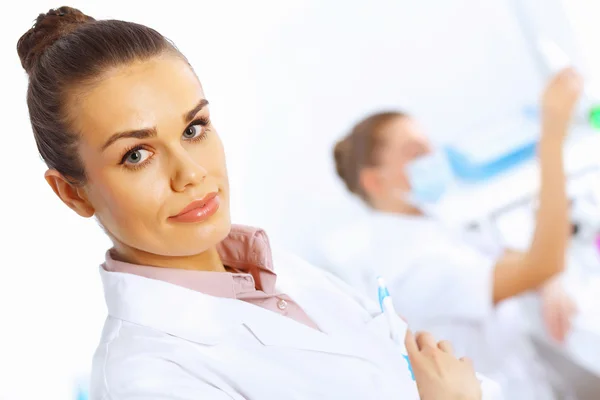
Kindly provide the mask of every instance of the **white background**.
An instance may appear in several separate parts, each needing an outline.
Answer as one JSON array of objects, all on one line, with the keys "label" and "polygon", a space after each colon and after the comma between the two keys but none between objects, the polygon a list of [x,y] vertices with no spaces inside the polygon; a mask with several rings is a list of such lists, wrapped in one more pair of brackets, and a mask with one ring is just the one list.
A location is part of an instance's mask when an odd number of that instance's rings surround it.
[{"label": "white background", "polygon": [[[174,40],[194,65],[210,99],[213,118],[226,143],[233,192],[233,220],[267,227],[274,241],[301,249],[317,229],[356,211],[334,175],[330,157],[332,143],[366,113],[383,107],[404,108],[418,116],[436,142],[452,140],[474,125],[535,100],[541,81],[534,56],[509,10],[515,0],[327,1],[170,1],[161,6],[122,1],[71,1],[72,5],[95,17],[131,20],[152,26]],[[106,314],[97,267],[110,243],[93,221],[80,219],[58,201],[43,180],[44,165],[37,156],[25,105],[26,77],[19,64],[15,49],[17,40],[38,14],[61,4],[44,1],[22,1],[5,8],[0,42],[2,54],[1,98],[3,127],[0,154],[2,220],[0,226],[2,258],[0,273],[0,399],[69,399],[76,375],[86,373]],[[599,44],[600,30],[594,17],[600,14],[600,5],[592,0],[563,0],[581,55],[591,75],[600,69]],[[552,36],[571,51],[558,1],[523,1],[534,13],[534,28]]]}]

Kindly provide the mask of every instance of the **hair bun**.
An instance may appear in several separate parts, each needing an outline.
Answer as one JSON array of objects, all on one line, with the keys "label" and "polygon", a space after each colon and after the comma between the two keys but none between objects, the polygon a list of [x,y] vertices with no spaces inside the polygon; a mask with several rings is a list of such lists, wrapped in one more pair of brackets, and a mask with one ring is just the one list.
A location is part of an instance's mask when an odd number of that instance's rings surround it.
[{"label": "hair bun", "polygon": [[50,10],[46,13],[38,16],[32,28],[27,31],[19,40],[17,46],[17,50],[23,67],[29,75],[37,63],[43,53],[54,43],[62,37],[68,34],[81,25],[94,20],[94,18],[86,15],[77,9],[65,6],[59,8]]},{"label": "hair bun", "polygon": [[335,147],[333,152],[336,170],[339,177],[346,182],[347,180],[347,166],[349,155],[351,151],[351,144],[347,137],[336,143]]}]

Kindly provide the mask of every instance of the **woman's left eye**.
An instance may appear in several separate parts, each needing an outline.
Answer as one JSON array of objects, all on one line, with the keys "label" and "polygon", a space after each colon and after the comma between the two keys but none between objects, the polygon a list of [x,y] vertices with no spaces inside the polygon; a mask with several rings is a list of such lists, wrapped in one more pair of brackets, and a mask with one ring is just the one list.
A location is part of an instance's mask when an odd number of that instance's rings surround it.
[{"label": "woman's left eye", "polygon": [[186,128],[182,136],[186,139],[192,139],[200,137],[204,132],[205,131],[205,127],[201,125],[191,125]]}]

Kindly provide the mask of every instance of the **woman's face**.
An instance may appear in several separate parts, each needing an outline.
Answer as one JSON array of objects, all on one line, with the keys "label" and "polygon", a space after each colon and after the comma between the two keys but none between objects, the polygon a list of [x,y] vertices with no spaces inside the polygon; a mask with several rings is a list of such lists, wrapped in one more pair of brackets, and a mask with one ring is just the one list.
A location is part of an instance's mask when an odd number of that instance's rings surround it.
[{"label": "woman's face", "polygon": [[109,71],[100,82],[70,97],[68,108],[74,128],[80,135],[79,153],[87,175],[87,182],[80,192],[90,211],[77,210],[81,215],[94,213],[118,248],[164,256],[188,256],[198,254],[212,247],[225,238],[230,229],[229,188],[224,152],[221,141],[210,121],[209,109],[200,82],[187,63],[178,57],[165,55],[146,61],[141,61]]},{"label": "woman's face", "polygon": [[385,192],[391,192],[396,191],[407,192],[411,189],[406,172],[406,167],[410,162],[431,152],[431,146],[426,136],[416,121],[409,117],[398,117],[386,125],[381,133],[385,141],[385,145],[380,153],[379,164],[379,168],[384,177]]}]

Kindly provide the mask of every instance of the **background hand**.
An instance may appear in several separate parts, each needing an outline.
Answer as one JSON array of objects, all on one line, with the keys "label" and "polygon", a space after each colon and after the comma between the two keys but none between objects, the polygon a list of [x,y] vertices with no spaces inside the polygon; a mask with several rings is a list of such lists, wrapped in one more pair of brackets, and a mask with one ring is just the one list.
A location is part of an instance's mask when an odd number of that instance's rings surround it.
[{"label": "background hand", "polygon": [[541,311],[544,324],[549,335],[555,340],[560,343],[564,342],[566,337],[572,326],[572,320],[577,311],[576,305],[570,295],[566,293],[562,284],[557,278],[546,284],[540,291]]}]

